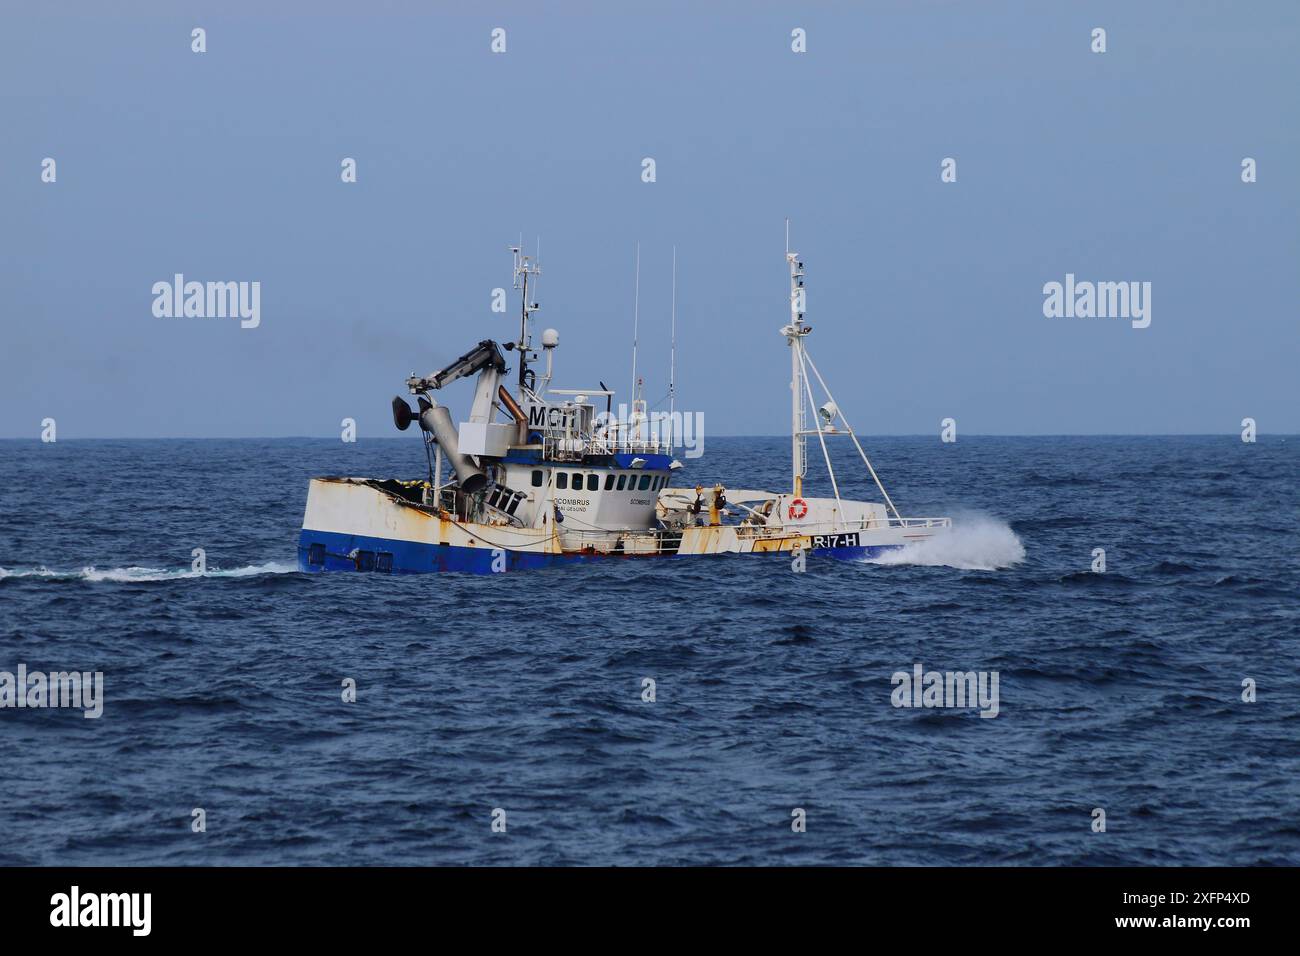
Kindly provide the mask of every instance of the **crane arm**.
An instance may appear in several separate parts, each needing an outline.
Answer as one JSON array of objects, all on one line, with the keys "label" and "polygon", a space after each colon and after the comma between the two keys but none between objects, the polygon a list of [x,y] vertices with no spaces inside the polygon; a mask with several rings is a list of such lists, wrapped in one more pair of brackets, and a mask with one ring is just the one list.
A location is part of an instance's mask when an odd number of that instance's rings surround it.
[{"label": "crane arm", "polygon": [[491,339],[481,341],[472,349],[441,370],[424,377],[412,376],[407,381],[408,388],[412,394],[442,388],[446,385],[459,379],[479,372],[486,368],[493,368],[499,375],[506,371],[505,359],[497,343]]}]

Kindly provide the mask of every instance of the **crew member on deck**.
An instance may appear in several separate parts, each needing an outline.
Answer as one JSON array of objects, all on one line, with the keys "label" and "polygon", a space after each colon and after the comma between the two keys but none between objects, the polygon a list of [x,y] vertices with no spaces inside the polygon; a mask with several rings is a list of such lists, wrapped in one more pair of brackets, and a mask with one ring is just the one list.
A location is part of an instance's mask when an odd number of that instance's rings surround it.
[{"label": "crew member on deck", "polygon": [[709,526],[714,527],[721,525],[721,513],[726,504],[725,488],[719,484],[714,486],[710,505],[709,518]]}]

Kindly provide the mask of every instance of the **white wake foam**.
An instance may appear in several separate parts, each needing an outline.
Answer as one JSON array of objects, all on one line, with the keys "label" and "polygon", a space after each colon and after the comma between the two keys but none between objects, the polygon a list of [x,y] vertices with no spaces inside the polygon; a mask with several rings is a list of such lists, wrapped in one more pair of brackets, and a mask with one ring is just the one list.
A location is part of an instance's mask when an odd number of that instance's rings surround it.
[{"label": "white wake foam", "polygon": [[265,564],[248,566],[226,570],[211,568],[204,572],[199,572],[189,569],[161,569],[136,566],[102,569],[90,566],[77,570],[53,570],[46,568],[8,569],[0,568],[0,579],[11,577],[31,577],[55,580],[83,580],[93,582],[143,582],[166,581],[208,577],[223,578],[292,573],[298,570],[296,565],[279,562],[270,562]]},{"label": "white wake foam", "polygon": [[1005,521],[985,514],[973,513],[954,516],[952,528],[926,540],[867,559],[868,563],[883,565],[945,566],[965,570],[996,570],[1010,567],[1022,561],[1026,553],[1022,541]]}]

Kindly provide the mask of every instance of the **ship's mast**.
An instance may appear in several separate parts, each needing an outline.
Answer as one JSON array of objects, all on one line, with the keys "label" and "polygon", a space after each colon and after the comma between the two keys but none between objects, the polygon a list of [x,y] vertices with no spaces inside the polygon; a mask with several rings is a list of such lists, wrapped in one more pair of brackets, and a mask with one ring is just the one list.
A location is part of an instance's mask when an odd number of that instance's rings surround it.
[{"label": "ship's mast", "polygon": [[[672,298],[670,328],[670,362],[669,385],[669,419],[670,423],[675,423],[675,342],[677,283],[676,249],[674,244],[672,252]],[[668,453],[672,455],[675,424],[670,424]]]},{"label": "ship's mast", "polygon": [[639,328],[639,262],[640,256],[639,241],[636,245],[634,291],[634,327],[633,332],[632,355],[631,394],[635,402],[637,395],[639,380],[637,376],[637,355]]},{"label": "ship's mast", "polygon": [[534,261],[522,253],[522,245],[509,247],[514,256],[514,288],[521,291],[521,326],[519,339],[516,344],[519,354],[519,393],[522,398],[525,394],[525,386],[531,343],[528,325],[531,314],[539,308],[538,303],[529,301],[529,276],[541,276],[540,261]]},{"label": "ship's mast", "polygon": [[792,371],[791,389],[792,407],[792,488],[794,497],[802,497],[802,485],[806,472],[806,415],[803,352],[803,338],[811,332],[811,328],[803,324],[805,300],[803,264],[796,253],[788,251],[788,238],[786,258],[790,268],[790,322],[780,331],[786,336],[791,349]]}]

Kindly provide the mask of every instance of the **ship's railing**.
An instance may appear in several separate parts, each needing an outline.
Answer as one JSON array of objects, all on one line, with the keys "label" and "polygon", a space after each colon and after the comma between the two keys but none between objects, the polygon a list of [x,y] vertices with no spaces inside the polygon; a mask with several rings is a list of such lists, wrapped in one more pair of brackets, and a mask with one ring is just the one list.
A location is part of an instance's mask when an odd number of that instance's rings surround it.
[{"label": "ship's railing", "polygon": [[888,527],[920,528],[951,527],[952,521],[951,517],[930,517],[902,518],[888,518]]},{"label": "ship's railing", "polygon": [[581,459],[585,453],[585,443],[575,439],[563,437],[543,436],[543,459],[550,461],[576,461]]},{"label": "ship's railing", "polygon": [[636,454],[666,454],[670,451],[667,443],[656,439],[644,440],[630,440],[603,438],[583,438],[560,435],[543,435],[543,457],[548,460],[571,461],[579,460],[585,455],[607,455],[619,453]]},{"label": "ship's railing", "polygon": [[[763,538],[850,532],[864,530],[880,530],[888,527],[913,529],[920,528],[945,528],[951,526],[951,518],[947,517],[932,518],[898,518],[884,519],[866,518],[859,521],[805,523],[786,525],[769,525],[745,524],[731,525],[741,537],[759,537]],[[561,524],[561,532],[567,537],[588,537],[593,539],[622,534],[641,535],[655,535],[655,529],[637,528],[587,529],[568,528]],[[677,528],[664,532],[674,537],[681,532]]]},{"label": "ship's railing", "polygon": [[951,526],[951,517],[883,518],[868,517],[855,521],[839,521],[775,525],[743,524],[735,526],[739,536],[749,538],[763,538],[786,537],[794,535],[813,535],[836,534],[867,530],[879,530],[889,528],[922,529],[946,528]]},{"label": "ship's railing", "polygon": [[593,438],[589,444],[595,454],[634,453],[667,454],[669,450],[669,443],[656,439],[647,439]]}]

